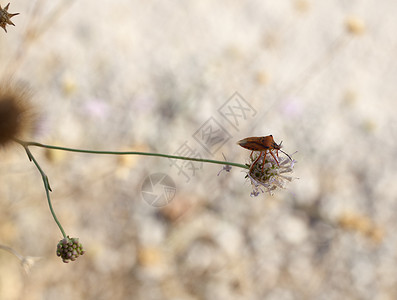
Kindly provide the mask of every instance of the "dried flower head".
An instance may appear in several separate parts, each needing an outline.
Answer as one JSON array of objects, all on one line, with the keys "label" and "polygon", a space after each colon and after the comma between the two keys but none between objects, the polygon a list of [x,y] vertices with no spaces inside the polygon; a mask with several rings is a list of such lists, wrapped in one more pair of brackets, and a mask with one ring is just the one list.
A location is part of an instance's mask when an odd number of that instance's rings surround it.
[{"label": "dried flower head", "polygon": [[69,238],[69,236],[66,236],[68,237],[61,240],[60,240],[57,246],[57,251],[56,249],[57,256],[61,257],[64,263],[68,263],[70,261],[75,261],[79,256],[84,254],[85,252],[81,243],[80,243],[78,238]]},{"label": "dried flower head", "polygon": [[30,94],[26,87],[18,85],[4,84],[6,85],[0,86],[0,146],[4,146],[15,139],[23,139],[32,132],[35,122],[35,114],[32,106],[29,102],[29,98]]},{"label": "dried flower head", "polygon": [[12,13],[14,14],[8,13],[8,10],[10,3],[9,3],[3,8],[2,9],[0,4],[0,26],[7,32],[6,28],[6,24],[15,26],[15,25],[10,19],[14,16],[19,15],[19,13]]},{"label": "dried flower head", "polygon": [[251,196],[258,196],[261,192],[263,193],[266,191],[272,195],[274,190],[278,188],[284,188],[286,181],[290,181],[294,178],[286,174],[288,173],[292,173],[294,165],[296,161],[287,157],[280,156],[278,163],[275,159],[270,153],[260,152],[256,152],[250,156],[250,162],[246,165],[250,168],[247,174],[246,178],[250,178],[253,189]]}]

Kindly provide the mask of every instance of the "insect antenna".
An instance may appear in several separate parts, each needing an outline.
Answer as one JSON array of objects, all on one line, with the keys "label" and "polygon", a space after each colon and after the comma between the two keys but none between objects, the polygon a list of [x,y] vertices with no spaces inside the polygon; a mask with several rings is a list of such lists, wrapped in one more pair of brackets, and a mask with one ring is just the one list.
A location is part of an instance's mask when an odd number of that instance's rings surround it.
[{"label": "insect antenna", "polygon": [[278,151],[280,151],[286,155],[287,155],[290,160],[292,161],[292,158],[285,152],[283,150],[279,149]]}]

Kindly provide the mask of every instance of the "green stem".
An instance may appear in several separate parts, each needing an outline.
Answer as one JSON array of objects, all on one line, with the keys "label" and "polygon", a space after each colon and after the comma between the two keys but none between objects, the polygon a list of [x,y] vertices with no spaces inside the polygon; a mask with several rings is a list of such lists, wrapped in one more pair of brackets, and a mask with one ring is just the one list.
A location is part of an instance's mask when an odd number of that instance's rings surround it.
[{"label": "green stem", "polygon": [[57,150],[73,152],[95,154],[120,155],[135,155],[150,156],[163,157],[167,158],[210,163],[224,165],[233,166],[245,169],[249,169],[249,167],[245,165],[231,162],[214,160],[171,155],[165,154],[145,152],[115,151],[102,151],[79,149],[70,148],[50,145],[43,144],[35,142],[24,141],[17,139],[15,139],[16,142],[23,146],[29,158],[35,165],[40,173],[42,177],[50,210],[53,217],[65,239],[66,235],[60,223],[57,218],[53,209],[49,193],[51,189],[48,178],[30,151],[29,146],[33,146],[50,149]]},{"label": "green stem", "polygon": [[43,144],[35,142],[27,142],[19,140],[15,140],[19,143],[25,147],[31,146],[35,146],[50,149],[82,153],[98,154],[119,155],[135,155],[150,156],[163,157],[172,159],[176,159],[194,161],[210,163],[223,165],[227,165],[246,169],[250,169],[246,165],[237,163],[207,159],[179,156],[165,154],[145,152],[141,152],[107,151],[103,151],[89,150],[69,148],[57,146]]},{"label": "green stem", "polygon": [[49,192],[52,191],[49,182],[47,175],[44,172],[32,154],[29,148],[28,147],[28,143],[25,143],[21,141],[16,141],[19,143],[23,146],[29,158],[35,165],[40,173],[41,174],[45,189],[49,207],[52,215],[55,221],[62,233],[64,238],[66,238],[66,235],[63,229],[63,228],[58,220],[54,211],[52,205]]}]

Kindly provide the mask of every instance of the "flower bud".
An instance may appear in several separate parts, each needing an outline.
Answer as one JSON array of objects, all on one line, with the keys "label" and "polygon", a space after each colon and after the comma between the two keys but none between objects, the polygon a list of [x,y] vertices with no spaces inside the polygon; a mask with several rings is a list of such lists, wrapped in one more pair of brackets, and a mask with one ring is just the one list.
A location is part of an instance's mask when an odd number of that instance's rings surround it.
[{"label": "flower bud", "polygon": [[69,238],[69,236],[66,236],[68,237],[63,239],[58,242],[58,243],[56,252],[57,256],[61,257],[64,263],[68,263],[70,261],[68,260],[75,261],[81,254],[82,256],[85,252],[81,243],[80,243],[78,238]]}]

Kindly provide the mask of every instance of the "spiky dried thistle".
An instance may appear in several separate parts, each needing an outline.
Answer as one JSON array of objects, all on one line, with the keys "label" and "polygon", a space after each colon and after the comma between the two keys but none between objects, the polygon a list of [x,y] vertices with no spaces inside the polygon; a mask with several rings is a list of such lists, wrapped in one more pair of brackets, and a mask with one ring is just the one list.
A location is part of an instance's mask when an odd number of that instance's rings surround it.
[{"label": "spiky dried thistle", "polygon": [[19,13],[8,13],[8,10],[10,3],[9,3],[3,8],[2,9],[0,4],[0,27],[2,27],[7,33],[6,26],[7,24],[15,26],[15,25],[10,19],[14,16],[19,15]]}]

